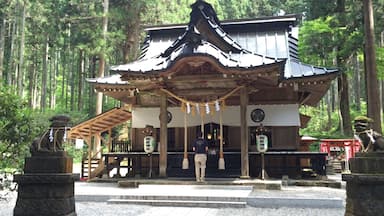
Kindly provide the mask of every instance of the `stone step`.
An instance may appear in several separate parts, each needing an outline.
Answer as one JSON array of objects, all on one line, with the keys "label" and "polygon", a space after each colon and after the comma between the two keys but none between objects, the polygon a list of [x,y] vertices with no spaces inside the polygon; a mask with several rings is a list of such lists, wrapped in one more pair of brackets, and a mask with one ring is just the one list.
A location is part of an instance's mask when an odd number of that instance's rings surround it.
[{"label": "stone step", "polygon": [[134,192],[135,190],[131,192],[135,194],[126,194],[112,197],[107,201],[108,203],[129,204],[151,205],[156,206],[173,206],[196,207],[206,207],[219,208],[223,207],[242,208],[247,205],[247,197],[252,190],[252,186],[210,185],[139,185],[139,191]]},{"label": "stone step", "polygon": [[180,200],[162,199],[164,200],[156,199],[153,200],[151,199],[109,199],[107,204],[133,204],[142,205],[161,206],[184,207],[192,207],[215,208],[244,208],[248,205],[246,201],[216,201],[210,200],[212,201],[206,200]]},{"label": "stone step", "polygon": [[244,202],[248,201],[246,196],[242,197],[236,196],[209,196],[187,195],[123,195],[121,196],[116,197],[109,199],[112,200],[116,200],[114,199],[121,200],[160,200],[181,201],[208,201],[227,202]]},{"label": "stone step", "polygon": [[280,208],[284,207],[303,208],[344,208],[344,199],[338,198],[318,198],[312,197],[308,198],[304,197],[254,197],[252,196],[248,198],[247,203],[250,206],[258,208]]}]

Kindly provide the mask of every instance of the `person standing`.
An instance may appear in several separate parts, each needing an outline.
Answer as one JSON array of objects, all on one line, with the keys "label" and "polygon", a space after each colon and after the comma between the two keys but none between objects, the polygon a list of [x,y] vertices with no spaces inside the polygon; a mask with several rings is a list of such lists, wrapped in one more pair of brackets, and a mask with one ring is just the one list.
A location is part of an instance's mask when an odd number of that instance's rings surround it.
[{"label": "person standing", "polygon": [[194,156],[195,168],[196,181],[199,182],[204,182],[205,180],[205,173],[207,157],[208,147],[208,142],[203,138],[202,133],[198,133],[198,137],[194,142],[192,148],[195,154]]}]

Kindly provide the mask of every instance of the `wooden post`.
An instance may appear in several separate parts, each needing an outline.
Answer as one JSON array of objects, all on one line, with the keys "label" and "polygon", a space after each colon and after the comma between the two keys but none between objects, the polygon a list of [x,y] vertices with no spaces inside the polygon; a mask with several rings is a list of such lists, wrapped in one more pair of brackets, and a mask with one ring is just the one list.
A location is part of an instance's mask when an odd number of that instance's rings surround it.
[{"label": "wooden post", "polygon": [[88,151],[88,165],[87,163],[88,167],[88,179],[91,179],[91,168],[92,152],[92,124],[89,131]]},{"label": "wooden post", "polygon": [[167,118],[167,96],[165,93],[161,93],[160,104],[160,145],[159,166],[159,177],[166,177],[167,175],[166,171],[167,169]]},{"label": "wooden post", "polygon": [[224,139],[223,135],[223,131],[222,114],[222,107],[219,111],[219,115],[220,131],[220,143],[219,156],[218,169],[220,170],[224,170],[225,168],[225,163],[223,151],[223,139]]},{"label": "wooden post", "polygon": [[249,164],[248,145],[248,135],[247,118],[246,114],[247,114],[248,97],[248,93],[246,87],[242,87],[240,91],[240,120],[241,140],[241,178],[249,178]]},{"label": "wooden post", "polygon": [[108,143],[108,153],[111,152],[111,148],[112,140],[113,139],[112,136],[112,130],[111,127],[108,131],[109,136]]},{"label": "wooden post", "polygon": [[188,113],[184,112],[184,153],[182,165],[182,169],[187,169],[189,168],[188,153],[188,136],[187,138],[188,134],[187,121],[187,114]]}]

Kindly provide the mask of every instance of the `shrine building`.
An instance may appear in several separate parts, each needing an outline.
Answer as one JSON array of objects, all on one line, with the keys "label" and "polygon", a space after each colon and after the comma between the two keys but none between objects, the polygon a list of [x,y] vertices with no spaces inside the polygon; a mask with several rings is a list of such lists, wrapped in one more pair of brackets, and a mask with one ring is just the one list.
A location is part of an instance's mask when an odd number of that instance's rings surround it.
[{"label": "shrine building", "polygon": [[[155,145],[150,157],[153,176],[166,177],[183,177],[194,176],[192,144],[198,132],[202,132],[210,144],[207,165],[207,177],[256,177],[260,175],[260,155],[256,143],[258,135],[266,135],[267,150],[264,154],[266,170],[269,176],[279,178],[284,175],[299,177],[303,168],[310,168],[318,175],[325,175],[325,153],[299,151],[300,145],[299,129],[307,124],[308,117],[299,113],[300,106],[316,106],[329,88],[331,83],[338,75],[338,70],[301,63],[298,54],[298,16],[290,15],[228,21],[219,21],[213,7],[204,1],[198,0],[192,6],[189,24],[152,26],[145,29],[147,36],[141,48],[141,55],[137,60],[127,64],[117,65],[110,68],[112,75],[88,80],[98,92],[118,100],[130,107],[128,111],[131,122],[131,130],[129,134],[129,147],[124,150],[111,150],[103,154],[106,172],[117,166],[112,161],[119,161],[118,168],[128,168],[127,176],[140,174],[146,176],[149,169],[149,156],[144,150],[144,137],[149,135],[153,137]],[[126,167],[120,164],[124,159],[128,161]]]}]

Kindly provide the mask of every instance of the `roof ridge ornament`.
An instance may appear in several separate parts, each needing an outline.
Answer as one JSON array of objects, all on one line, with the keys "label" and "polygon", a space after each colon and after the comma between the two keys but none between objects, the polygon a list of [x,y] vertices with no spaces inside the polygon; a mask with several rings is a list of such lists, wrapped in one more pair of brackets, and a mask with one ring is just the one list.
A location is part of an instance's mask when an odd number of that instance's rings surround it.
[{"label": "roof ridge ornament", "polygon": [[197,0],[196,2],[191,5],[192,10],[190,14],[190,21],[194,20],[191,18],[196,15],[197,10],[201,11],[199,12],[201,13],[208,17],[209,19],[215,22],[219,25],[220,25],[220,22],[217,16],[216,12],[212,6],[212,5],[208,3],[203,0]]}]

